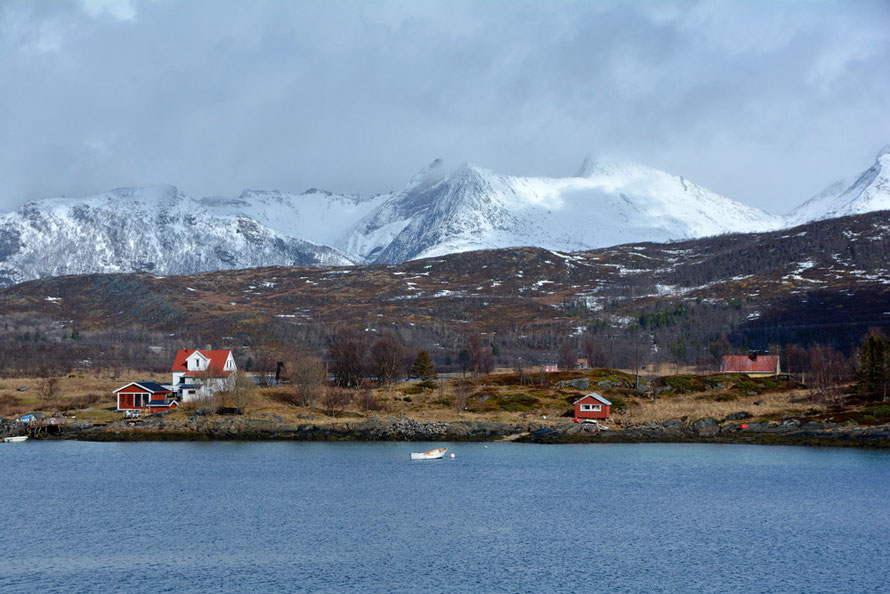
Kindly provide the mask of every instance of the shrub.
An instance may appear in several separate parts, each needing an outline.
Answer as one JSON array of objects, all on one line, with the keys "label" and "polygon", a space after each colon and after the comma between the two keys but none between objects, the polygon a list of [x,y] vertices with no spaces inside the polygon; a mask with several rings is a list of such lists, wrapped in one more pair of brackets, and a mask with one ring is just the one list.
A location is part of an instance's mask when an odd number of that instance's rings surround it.
[{"label": "shrub", "polygon": [[526,412],[534,409],[540,407],[540,401],[536,398],[524,393],[519,393],[510,395],[504,395],[497,398],[497,403],[501,410],[512,412]]},{"label": "shrub", "polygon": [[627,401],[624,397],[617,395],[610,395],[608,399],[611,403],[611,412],[623,412],[627,410],[628,405]]},{"label": "shrub", "polygon": [[865,409],[863,411],[864,414],[870,415],[876,418],[890,417],[890,405],[880,405]]},{"label": "shrub", "polygon": [[321,400],[321,404],[327,416],[334,417],[341,416],[345,409],[350,403],[352,399],[352,395],[347,389],[336,386],[329,386],[322,395]]}]

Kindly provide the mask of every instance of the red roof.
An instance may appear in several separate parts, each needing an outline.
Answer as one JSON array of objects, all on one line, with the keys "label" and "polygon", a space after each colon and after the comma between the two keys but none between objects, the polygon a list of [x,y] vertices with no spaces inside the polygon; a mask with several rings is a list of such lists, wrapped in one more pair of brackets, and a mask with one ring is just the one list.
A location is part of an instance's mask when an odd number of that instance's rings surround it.
[{"label": "red roof", "polygon": [[779,357],[775,355],[766,355],[753,357],[745,355],[724,355],[722,361],[722,371],[729,373],[776,373],[779,363]]},{"label": "red roof", "polygon": [[[230,350],[196,350],[203,356],[209,360],[208,369],[212,372],[214,377],[228,377],[232,372],[232,370],[225,370],[224,366],[230,354]],[[185,377],[197,377],[206,374],[207,370],[187,370],[186,359],[197,351],[193,349],[184,349],[178,351],[173,364],[172,372],[186,371]]]}]

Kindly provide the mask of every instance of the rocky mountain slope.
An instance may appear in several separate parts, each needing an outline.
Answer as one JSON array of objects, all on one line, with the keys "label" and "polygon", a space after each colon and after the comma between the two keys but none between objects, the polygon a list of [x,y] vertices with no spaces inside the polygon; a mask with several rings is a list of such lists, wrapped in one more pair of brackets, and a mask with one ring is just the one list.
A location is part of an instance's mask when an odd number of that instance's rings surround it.
[{"label": "rocky mountain slope", "polygon": [[327,331],[339,323],[366,329],[369,335],[396,328],[407,344],[460,344],[468,332],[486,332],[504,346],[547,348],[562,337],[598,334],[615,350],[644,330],[647,343],[660,350],[683,347],[691,358],[723,333],[736,337],[738,345],[761,346],[793,340],[823,340],[843,346],[857,342],[869,328],[890,326],[890,262],[890,213],[882,212],[817,222],[789,230],[718,237],[663,244],[641,243],[574,253],[528,247],[455,254],[397,264],[325,268],[294,267],[260,268],[163,277],[147,274],[88,275],[37,280],[0,290],[0,316],[33,315],[85,329],[129,328],[137,324],[162,332],[191,333],[213,343],[262,344],[324,343]]}]

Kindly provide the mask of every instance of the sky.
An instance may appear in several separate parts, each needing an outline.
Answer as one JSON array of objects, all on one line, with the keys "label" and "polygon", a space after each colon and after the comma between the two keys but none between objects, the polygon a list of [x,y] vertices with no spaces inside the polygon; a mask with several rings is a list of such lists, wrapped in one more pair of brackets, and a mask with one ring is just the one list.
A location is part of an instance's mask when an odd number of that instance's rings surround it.
[{"label": "sky", "polygon": [[890,0],[787,1],[747,0],[706,2],[682,1],[343,1],[0,0],[0,211],[8,211],[28,200],[56,196],[85,196],[118,187],[170,183],[194,196],[239,194],[244,188],[300,191],[316,186],[338,192],[369,194],[402,187],[415,172],[439,156],[449,163],[471,162],[509,175],[575,175],[585,157],[631,160],[675,173],[718,193],[777,214],[787,212],[835,180],[863,172],[890,138]]}]

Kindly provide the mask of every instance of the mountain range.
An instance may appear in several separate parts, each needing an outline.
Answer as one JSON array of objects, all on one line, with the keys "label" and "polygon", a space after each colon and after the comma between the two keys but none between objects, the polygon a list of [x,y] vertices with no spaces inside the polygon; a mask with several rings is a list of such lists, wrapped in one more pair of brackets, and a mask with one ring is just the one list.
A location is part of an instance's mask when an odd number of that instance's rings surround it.
[{"label": "mountain range", "polygon": [[450,170],[438,159],[422,170],[400,190],[369,196],[338,194],[315,188],[299,193],[247,190],[236,197],[189,197],[173,186],[122,188],[88,198],[55,198],[28,202],[17,210],[0,216],[0,287],[31,279],[71,274],[143,271],[163,275],[276,265],[330,266],[373,263],[392,263],[481,249],[528,246],[564,251],[587,250],[629,243],[676,241],[727,234],[771,231],[822,219],[890,209],[890,146],[879,152],[874,165],[858,176],[837,182],[784,217],[770,214],[714,193],[679,176],[637,164],[586,162],[576,176],[560,178],[508,176],[467,163]]}]

